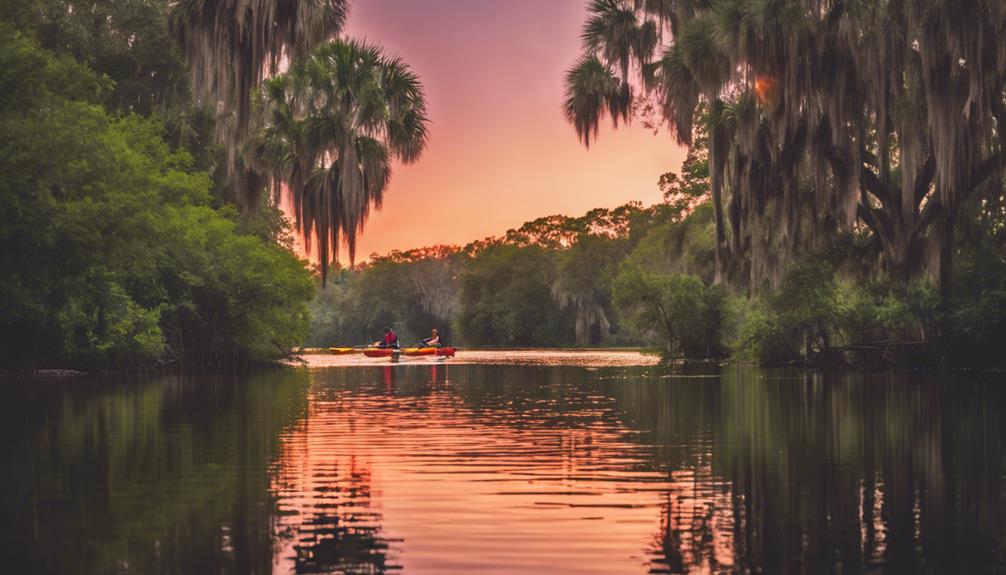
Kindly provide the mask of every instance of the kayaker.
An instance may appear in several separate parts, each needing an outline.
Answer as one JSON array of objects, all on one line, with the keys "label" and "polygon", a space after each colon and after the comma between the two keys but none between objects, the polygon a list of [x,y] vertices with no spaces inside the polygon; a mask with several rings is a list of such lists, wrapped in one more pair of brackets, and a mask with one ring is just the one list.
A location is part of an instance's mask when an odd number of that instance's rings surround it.
[{"label": "kayaker", "polygon": [[426,339],[422,340],[423,347],[442,347],[443,344],[436,328],[433,328],[431,337]]},{"label": "kayaker", "polygon": [[398,336],[391,327],[384,327],[384,336],[383,340],[374,343],[373,345],[379,348],[399,348]]}]

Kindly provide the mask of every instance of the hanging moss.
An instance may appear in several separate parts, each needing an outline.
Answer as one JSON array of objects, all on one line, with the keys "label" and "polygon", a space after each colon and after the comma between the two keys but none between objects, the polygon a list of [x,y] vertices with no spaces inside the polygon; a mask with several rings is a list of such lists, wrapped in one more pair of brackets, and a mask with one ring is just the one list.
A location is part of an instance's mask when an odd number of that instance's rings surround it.
[{"label": "hanging moss", "polygon": [[265,77],[275,74],[284,60],[294,60],[304,57],[317,45],[336,36],[343,28],[349,3],[345,0],[175,0],[170,3],[170,30],[184,48],[191,72],[195,96],[217,110],[216,138],[226,151],[226,175],[233,198],[246,207],[255,206],[264,183],[242,158],[240,146],[247,132],[251,116],[251,93]]},{"label": "hanging moss", "polygon": [[[611,2],[592,2],[585,30],[585,49],[623,83],[640,82],[646,89],[640,98],[656,97],[665,121],[681,141],[687,142],[698,105],[710,104],[715,125],[710,131],[710,180],[717,223],[716,281],[745,277],[752,288],[778,284],[782,269],[794,254],[827,242],[838,233],[863,225],[876,236],[878,273],[904,281],[926,275],[948,287],[956,216],[966,199],[992,176],[1000,176],[1003,109],[1006,63],[1006,7],[999,0],[872,2],[812,0],[685,2]],[[594,107],[584,106],[568,116],[583,138],[585,125],[595,133],[603,99]],[[652,51],[640,51],[626,38],[645,37],[653,24],[660,27]],[[635,30],[603,26],[617,14],[621,23],[636,22]],[[567,84],[575,97],[578,85]]]}]

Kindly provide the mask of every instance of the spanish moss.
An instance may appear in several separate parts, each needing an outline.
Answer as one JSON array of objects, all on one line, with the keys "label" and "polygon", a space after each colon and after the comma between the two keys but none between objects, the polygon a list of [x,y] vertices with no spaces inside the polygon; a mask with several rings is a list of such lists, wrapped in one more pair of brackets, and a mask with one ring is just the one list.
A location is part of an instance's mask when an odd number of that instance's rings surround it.
[{"label": "spanish moss", "polygon": [[264,182],[241,156],[241,144],[247,133],[251,114],[251,93],[264,78],[275,74],[285,62],[303,58],[317,45],[336,36],[344,25],[348,7],[347,0],[176,0],[170,3],[170,24],[172,33],[183,47],[191,69],[194,93],[202,101],[216,110],[216,139],[226,152],[225,172],[232,198],[246,207],[256,207]]},{"label": "spanish moss", "polygon": [[[681,2],[611,1],[590,3],[591,15],[584,29],[586,54],[566,78],[570,101],[575,101],[582,87],[574,73],[593,58],[614,78],[611,82],[644,87],[634,98],[655,98],[671,131],[687,143],[699,105],[711,106],[710,153],[712,199],[717,216],[716,280],[745,279],[751,289],[777,285],[785,263],[797,252],[825,245],[839,235],[865,227],[874,236],[877,275],[905,280],[924,275],[947,287],[957,214],[971,193],[1001,173],[1002,134],[997,130],[1003,114],[1006,43],[1002,42],[1006,9],[998,0],[871,2],[813,0]],[[597,97],[566,115],[582,139],[597,135],[597,123],[611,113]],[[652,24],[660,25],[659,39],[648,51],[626,38],[649,38]]]}]

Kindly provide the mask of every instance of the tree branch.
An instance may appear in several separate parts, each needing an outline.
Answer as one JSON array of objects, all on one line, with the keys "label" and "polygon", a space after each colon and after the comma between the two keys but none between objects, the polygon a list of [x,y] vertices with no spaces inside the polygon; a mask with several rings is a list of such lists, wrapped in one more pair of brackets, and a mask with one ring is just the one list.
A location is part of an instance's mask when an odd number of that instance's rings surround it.
[{"label": "tree branch", "polygon": [[890,221],[882,211],[875,210],[866,203],[866,199],[865,192],[861,192],[861,199],[857,206],[857,215],[876,235],[881,240],[883,245],[891,245],[893,240]]},{"label": "tree branch", "polygon": [[927,194],[931,184],[935,175],[936,167],[935,156],[930,154],[918,175],[914,184],[914,204],[917,209]]},{"label": "tree branch", "polygon": [[975,173],[973,174],[971,186],[961,201],[965,200],[967,196],[982,184],[1000,168],[1002,167],[1003,160],[1001,151],[996,151],[976,168]]},{"label": "tree branch", "polygon": [[874,172],[865,165],[863,165],[861,171],[860,179],[865,189],[878,198],[885,209],[891,209],[890,205],[894,199],[890,189]]},{"label": "tree branch", "polygon": [[925,206],[911,234],[911,241],[914,241],[941,213],[945,211],[943,205],[938,199],[934,197]]}]

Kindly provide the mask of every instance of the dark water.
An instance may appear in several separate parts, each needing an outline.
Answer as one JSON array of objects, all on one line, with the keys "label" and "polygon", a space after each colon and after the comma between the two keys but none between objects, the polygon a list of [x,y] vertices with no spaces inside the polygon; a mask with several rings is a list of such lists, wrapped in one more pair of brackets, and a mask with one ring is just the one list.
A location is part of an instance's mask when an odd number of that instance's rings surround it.
[{"label": "dark water", "polygon": [[0,421],[6,448],[0,453],[1,571],[7,573],[466,573],[893,572],[972,573],[1006,570],[1006,387],[998,377],[826,376],[732,368],[719,373],[695,368],[419,364],[278,370],[237,378],[102,382],[75,380],[6,381]]}]

